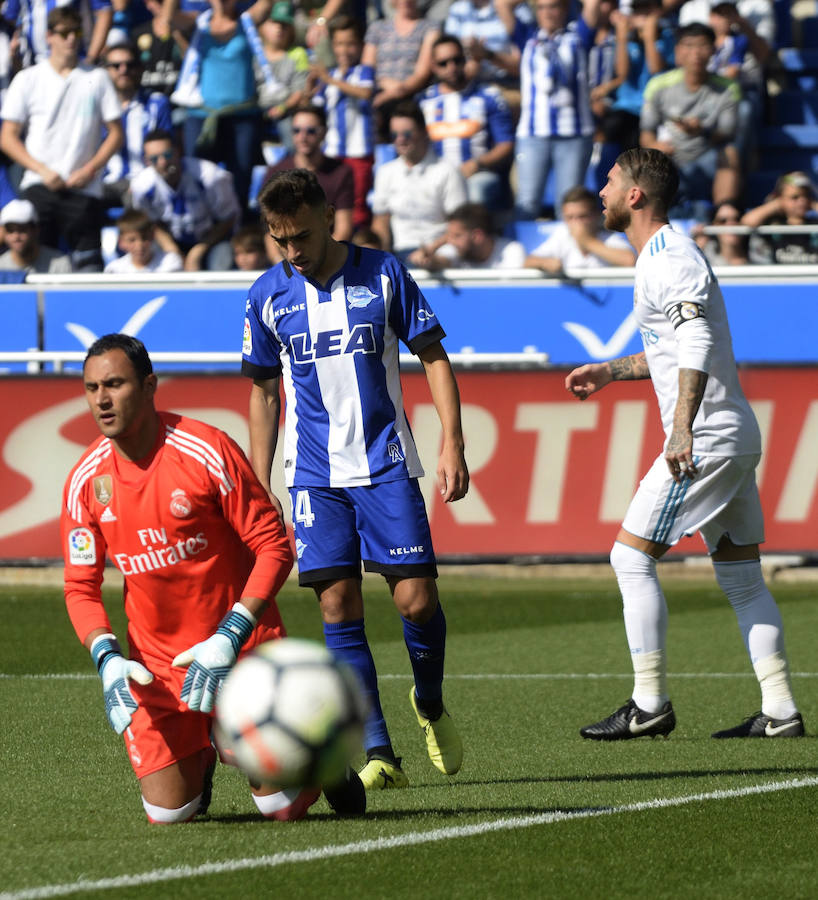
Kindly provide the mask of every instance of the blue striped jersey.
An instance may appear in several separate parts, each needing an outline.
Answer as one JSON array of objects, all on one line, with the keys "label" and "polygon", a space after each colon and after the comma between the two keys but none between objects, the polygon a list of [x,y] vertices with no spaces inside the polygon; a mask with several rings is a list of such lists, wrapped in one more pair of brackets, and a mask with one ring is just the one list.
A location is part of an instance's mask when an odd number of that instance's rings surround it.
[{"label": "blue striped jersey", "polygon": [[416,353],[446,336],[415,281],[402,264],[391,254],[350,245],[347,260],[326,288],[302,276],[284,261],[266,272],[251,286],[246,303],[242,373],[256,379],[282,377],[286,402],[283,454],[285,478],[288,487],[350,487],[422,476],[423,472],[404,409],[399,373],[399,340]]},{"label": "blue striped jersey", "polygon": [[520,72],[521,110],[516,133],[518,137],[567,137],[588,136],[593,133],[594,125],[590,104],[590,92],[588,74],[588,52],[593,43],[594,33],[581,17],[564,28],[550,35],[541,29],[527,41],[522,54]]},{"label": "blue striped jersey", "polygon": [[[324,84],[314,98],[314,102],[325,107],[327,118],[327,129],[323,153],[333,158],[360,158],[372,155],[374,150],[373,111],[371,101],[356,98],[346,94],[333,84]],[[339,68],[332,69],[330,73],[332,77],[354,85],[372,87],[375,81],[374,72],[371,66],[357,65],[342,74]]]},{"label": "blue striped jersey", "polygon": [[458,167],[468,160],[481,157],[493,147],[500,143],[509,142],[514,140],[511,114],[501,91],[495,87],[472,83],[461,91],[442,92],[439,85],[433,85],[421,96],[420,105],[426,121],[428,134],[438,155]]},{"label": "blue striped jersey", "polygon": [[105,169],[104,182],[115,182],[121,179],[129,179],[144,168],[143,141],[145,134],[156,129],[173,130],[170,102],[164,94],[140,89],[123,111],[122,122],[125,139],[124,146],[109,159]]}]

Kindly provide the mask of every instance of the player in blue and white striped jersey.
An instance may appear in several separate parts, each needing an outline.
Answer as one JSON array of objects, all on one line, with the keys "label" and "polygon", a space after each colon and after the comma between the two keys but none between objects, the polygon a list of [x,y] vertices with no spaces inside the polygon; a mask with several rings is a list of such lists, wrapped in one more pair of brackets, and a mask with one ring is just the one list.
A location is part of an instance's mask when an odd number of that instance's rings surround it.
[{"label": "player in blue and white striped jersey", "polygon": [[335,241],[331,236],[333,212],[313,172],[298,168],[275,175],[263,189],[258,204],[284,259],[252,285],[246,304],[242,372],[253,379],[250,401],[250,440],[254,469],[269,491],[271,465],[278,444],[279,384],[283,381],[286,400],[284,470],[292,507],[300,585],[313,587],[320,603],[327,646],[359,672],[372,707],[363,738],[368,760],[360,774],[366,788],[406,787],[408,780],[393,749],[380,704],[375,668],[365,635],[360,568],[384,574],[402,618],[404,634],[415,678],[409,700],[425,733],[429,757],[439,770],[450,775],[460,770],[463,745],[442,702],[446,623],[436,590],[436,565],[426,513],[417,480],[422,471],[403,406],[399,374],[399,340],[421,358],[442,427],[442,449],[437,471],[438,487],[445,503],[463,498],[468,488],[457,385],[441,341],[445,333],[411,276],[393,255]]},{"label": "player in blue and white striped jersey", "polygon": [[517,168],[517,217],[535,219],[540,213],[544,188],[550,171],[554,172],[554,195],[557,205],[566,191],[583,182],[591,153],[594,128],[588,78],[588,53],[593,44],[599,12],[599,0],[585,0],[580,17],[568,23],[569,0],[536,0],[535,8],[538,30],[524,45],[520,67],[521,110],[516,133],[515,157]]}]

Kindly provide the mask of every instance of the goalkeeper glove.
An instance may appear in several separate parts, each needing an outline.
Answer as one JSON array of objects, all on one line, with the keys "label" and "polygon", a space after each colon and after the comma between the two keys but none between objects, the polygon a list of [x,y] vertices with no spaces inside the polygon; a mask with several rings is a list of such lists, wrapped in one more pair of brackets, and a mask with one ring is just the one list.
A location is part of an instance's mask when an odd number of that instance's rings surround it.
[{"label": "goalkeeper glove", "polygon": [[256,619],[244,605],[237,601],[229,613],[225,616],[212,636],[176,656],[172,664],[177,667],[189,666],[182,688],[181,699],[190,709],[205,712],[212,711],[221,684],[234,664],[242,647],[249,638],[256,625]]},{"label": "goalkeeper glove", "polygon": [[132,679],[143,685],[149,684],[153,679],[153,675],[140,663],[123,657],[116,636],[110,633],[98,636],[91,645],[90,652],[101,678],[106,712],[111,726],[117,734],[122,734],[132,722],[132,713],[137,709],[138,705],[128,685],[128,680]]}]

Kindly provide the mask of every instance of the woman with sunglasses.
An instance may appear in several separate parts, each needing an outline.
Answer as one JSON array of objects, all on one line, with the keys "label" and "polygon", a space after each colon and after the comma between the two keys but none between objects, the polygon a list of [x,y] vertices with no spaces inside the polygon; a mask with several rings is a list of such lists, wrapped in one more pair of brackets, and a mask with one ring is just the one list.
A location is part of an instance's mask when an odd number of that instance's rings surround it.
[{"label": "woman with sunglasses", "polygon": [[[691,231],[691,235],[700,247],[712,266],[749,265],[748,247],[749,243],[747,235],[734,232],[725,232],[714,235],[704,235],[703,226],[697,225]],[[714,207],[710,224],[722,227],[740,225],[744,207],[736,200],[724,200]]]}]

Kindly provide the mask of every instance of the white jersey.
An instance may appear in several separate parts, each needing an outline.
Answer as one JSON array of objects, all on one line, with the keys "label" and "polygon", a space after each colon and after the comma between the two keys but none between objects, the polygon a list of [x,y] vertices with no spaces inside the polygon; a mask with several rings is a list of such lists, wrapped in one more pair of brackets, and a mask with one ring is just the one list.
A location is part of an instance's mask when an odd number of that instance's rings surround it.
[{"label": "white jersey", "polygon": [[723,296],[708,262],[694,241],[665,225],[652,236],[639,255],[635,271],[634,312],[639,328],[666,435],[670,436],[678,391],[679,356],[686,340],[695,335],[691,323],[695,320],[699,328],[703,324],[710,332],[712,347],[708,367],[708,379],[702,403],[693,424],[693,455],[727,456],[759,453],[761,449],[760,432],[754,415],[740,387]]},{"label": "white jersey", "polygon": [[[47,166],[65,179],[74,171],[90,161],[101,145],[104,123],[121,120],[121,107],[113,85],[105,70],[80,64],[63,77],[46,61],[20,71],[11,82],[3,103],[1,118],[21,124],[26,149],[32,157]],[[42,182],[42,176],[32,169],[26,169],[20,186],[22,190]],[[99,197],[102,193],[102,177],[98,174],[82,189],[83,193]]]}]

